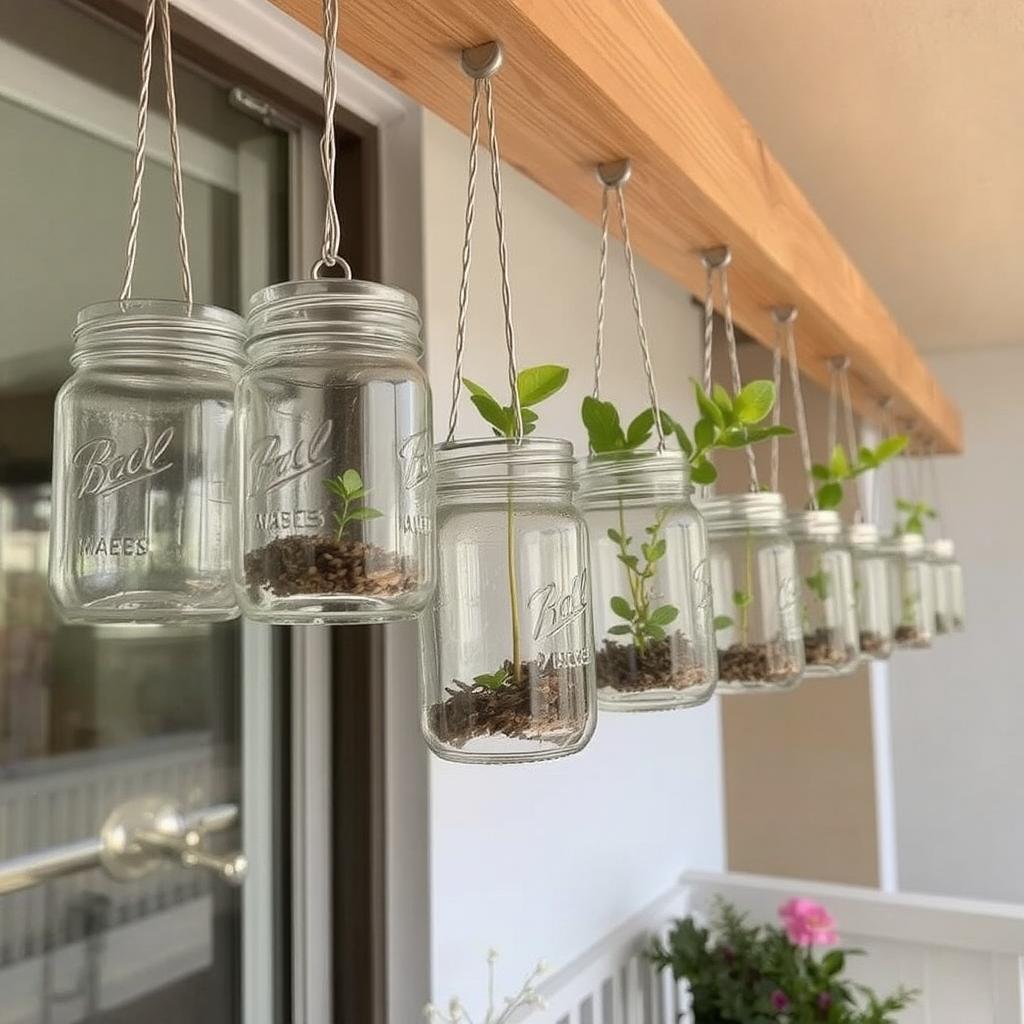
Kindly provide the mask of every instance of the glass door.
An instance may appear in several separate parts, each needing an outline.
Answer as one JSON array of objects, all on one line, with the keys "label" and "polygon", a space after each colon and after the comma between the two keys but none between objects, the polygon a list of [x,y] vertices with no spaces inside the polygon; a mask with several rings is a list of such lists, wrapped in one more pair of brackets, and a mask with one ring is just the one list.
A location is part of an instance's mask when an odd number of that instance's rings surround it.
[{"label": "glass door", "polygon": [[[5,319],[0,335],[0,1024],[92,1021],[229,1022],[242,1019],[242,844],[257,841],[262,974],[273,972],[270,787],[283,776],[269,723],[275,643],[270,632],[240,625],[70,627],[56,621],[46,590],[52,402],[69,369],[70,333],[77,308],[116,295],[123,261],[138,74],[138,40],[132,33],[56,0],[36,0],[0,24],[0,309]],[[239,310],[252,289],[288,277],[295,231],[292,215],[297,131],[268,127],[241,109],[229,86],[179,62],[176,74],[195,299]],[[162,78],[156,63],[135,295],[177,298],[179,285]],[[267,790],[242,794],[243,764],[259,765]],[[242,707],[243,658],[247,681],[256,681],[254,704]]]}]

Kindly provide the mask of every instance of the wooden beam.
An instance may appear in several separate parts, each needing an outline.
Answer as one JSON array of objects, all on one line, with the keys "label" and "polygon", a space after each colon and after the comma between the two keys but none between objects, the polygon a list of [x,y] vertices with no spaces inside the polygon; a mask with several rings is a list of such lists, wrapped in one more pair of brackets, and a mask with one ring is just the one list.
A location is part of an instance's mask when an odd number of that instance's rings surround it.
[{"label": "wooden beam", "polygon": [[[628,155],[634,164],[627,195],[636,250],[695,294],[703,293],[702,249],[725,242],[733,251],[730,277],[737,320],[748,334],[769,345],[774,337],[770,308],[787,303],[799,308],[798,338],[803,371],[820,382],[827,379],[826,359],[841,354],[850,355],[856,402],[861,413],[875,417],[880,399],[892,396],[898,416],[912,421],[944,451],[962,450],[960,415],[916,351],[789,176],[766,147],[657,0],[343,0],[340,45],[355,58],[445,120],[466,130],[471,86],[459,67],[460,49],[496,38],[504,45],[506,61],[495,86],[503,158],[584,215],[596,221],[601,203],[593,172],[595,164]],[[322,0],[272,0],[315,31],[320,32]]]}]

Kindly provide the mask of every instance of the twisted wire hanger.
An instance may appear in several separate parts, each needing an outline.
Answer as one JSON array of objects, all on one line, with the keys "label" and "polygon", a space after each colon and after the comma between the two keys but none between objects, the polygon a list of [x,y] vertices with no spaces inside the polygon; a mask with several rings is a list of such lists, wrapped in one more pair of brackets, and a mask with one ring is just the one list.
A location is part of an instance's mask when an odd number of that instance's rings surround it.
[{"label": "twisted wire hanger", "polygon": [[493,93],[492,79],[503,63],[503,53],[500,43],[492,41],[461,51],[461,68],[473,80],[466,206],[459,295],[455,361],[451,393],[452,397],[446,443],[452,444],[458,425],[459,401],[463,385],[463,369],[467,327],[470,271],[472,259],[472,238],[474,229],[480,136],[481,105],[484,109],[488,126],[488,143],[490,150],[490,177],[494,201],[505,340],[508,365],[508,380],[515,425],[515,440],[521,441],[524,433],[522,408],[518,388],[518,365],[514,325],[500,160]]},{"label": "twisted wire hanger", "polygon": [[634,252],[630,236],[624,189],[631,176],[632,168],[628,158],[598,165],[597,176],[602,188],[601,241],[599,267],[599,288],[597,312],[597,329],[595,349],[593,398],[599,398],[605,327],[605,319],[610,195],[615,194],[618,208],[620,230],[639,348],[658,442],[656,451],[663,452],[667,446],[659,399],[642,305]]},{"label": "twisted wire hanger", "polygon": [[[798,315],[797,309],[792,306],[780,306],[773,309],[773,317],[781,336],[780,346],[784,344],[788,364],[790,381],[796,414],[801,453],[801,457],[808,493],[808,507],[812,510],[817,510],[817,497],[814,484],[809,434],[797,356],[794,325]],[[777,490],[778,483],[777,477],[772,483]]]},{"label": "twisted wire hanger", "polygon": [[140,80],[128,231],[123,278],[119,298],[123,302],[131,298],[137,255],[143,180],[145,171],[152,57],[155,27],[159,8],[165,84],[165,96],[169,126],[172,188],[177,226],[177,244],[181,268],[182,288],[186,303],[193,303],[193,287],[185,222],[184,194],[173,65],[173,53],[168,0],[148,0],[144,25],[140,59]]}]

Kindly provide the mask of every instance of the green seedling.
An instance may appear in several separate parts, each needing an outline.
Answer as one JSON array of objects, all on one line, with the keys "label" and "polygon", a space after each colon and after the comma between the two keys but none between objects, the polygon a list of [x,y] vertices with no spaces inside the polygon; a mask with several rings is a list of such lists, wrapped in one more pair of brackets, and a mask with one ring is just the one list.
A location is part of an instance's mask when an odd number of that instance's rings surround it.
[{"label": "green seedling", "polygon": [[372,520],[383,516],[383,512],[362,503],[367,494],[361,476],[356,469],[348,469],[339,476],[324,481],[324,486],[340,501],[340,508],[332,512],[337,526],[336,537],[340,541],[350,523]]},{"label": "green seedling", "polygon": [[[475,677],[475,682],[490,689],[496,689],[520,678],[521,668],[521,628],[518,604],[518,583],[516,569],[516,552],[513,497],[510,484],[507,507],[507,565],[512,641],[511,673],[502,667],[496,672]],[[518,374],[516,384],[524,434],[532,433],[536,427],[538,416],[533,407],[558,392],[568,380],[569,368],[555,365],[542,365],[525,369]],[[473,404],[496,436],[510,438],[516,437],[516,417],[513,405],[503,406],[485,389],[477,383],[463,379]]]},{"label": "green seedling", "polygon": [[804,582],[812,593],[814,593],[821,602],[825,602],[829,596],[831,588],[831,578],[829,574],[820,563],[817,569],[812,575],[805,577]]},{"label": "green seedling", "polygon": [[886,462],[902,452],[908,442],[908,437],[901,435],[895,435],[884,440],[874,448],[861,447],[855,460],[851,461],[842,445],[835,445],[828,463],[815,464],[812,468],[812,474],[820,484],[816,496],[818,509],[837,509],[844,499],[844,484],[870,470],[877,469]]},{"label": "green seedling", "polygon": [[937,514],[936,510],[925,502],[897,499],[896,504],[897,511],[903,514],[901,520],[896,525],[896,534],[916,534],[923,535],[925,531],[925,520],[936,518]]}]

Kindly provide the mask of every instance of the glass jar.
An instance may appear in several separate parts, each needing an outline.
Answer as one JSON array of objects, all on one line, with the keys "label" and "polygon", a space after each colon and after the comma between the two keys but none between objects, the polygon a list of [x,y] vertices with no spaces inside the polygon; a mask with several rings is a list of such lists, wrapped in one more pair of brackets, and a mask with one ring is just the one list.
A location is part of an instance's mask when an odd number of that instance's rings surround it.
[{"label": "glass jar", "polygon": [[954,542],[946,537],[932,542],[927,548],[931,569],[935,618],[935,633],[940,634],[963,631],[965,627],[965,604],[962,567],[956,559]]},{"label": "glass jar", "polygon": [[856,668],[860,660],[859,638],[851,554],[842,541],[843,528],[838,512],[834,510],[809,510],[791,514],[788,519],[789,531],[795,545],[798,569],[802,583],[802,613],[806,677],[826,677],[847,674]]},{"label": "glass jar", "polygon": [[381,623],[415,616],[427,606],[434,586],[434,495],[430,392],[419,362],[422,352],[417,301],[406,292],[371,282],[326,279],[286,282],[255,294],[247,321],[247,353],[251,362],[238,385],[239,455],[238,550],[236,556],[236,582],[242,611],[253,618],[274,623]]},{"label": "glass jar", "polygon": [[758,492],[710,498],[698,505],[707,525],[719,678],[717,689],[726,693],[785,690],[797,685],[804,671],[804,654],[794,545],[787,532],[785,502],[778,493]]},{"label": "glass jar", "polygon": [[884,542],[881,549],[889,559],[890,610],[892,618],[894,641],[898,647],[925,648],[931,645],[935,616],[930,566],[928,562],[924,537],[919,534],[900,534]]},{"label": "glass jar", "polygon": [[542,760],[575,753],[588,743],[596,723],[595,671],[586,525],[573,504],[573,456],[569,441],[529,438],[518,442],[502,438],[468,440],[437,447],[439,574],[433,613],[421,626],[423,729],[429,748],[446,760],[474,763],[510,763]]},{"label": "glass jar", "polygon": [[890,656],[893,643],[893,626],[890,605],[889,582],[889,560],[881,550],[879,530],[875,524],[860,523],[848,527],[846,538],[852,557],[860,651],[863,657],[875,660],[885,660]]},{"label": "glass jar", "polygon": [[242,369],[242,320],[234,314],[215,307],[179,302],[130,299],[90,305],[78,314],[71,360],[74,372],[57,395],[55,410],[50,588],[63,618],[73,622],[219,621],[239,614],[231,578],[233,523],[233,417],[235,384]]},{"label": "glass jar", "polygon": [[681,451],[601,453],[581,461],[579,506],[588,525],[596,636],[603,638],[595,656],[599,706],[603,710],[658,710],[697,705],[710,699],[717,676],[706,530],[690,499],[689,464]]}]

